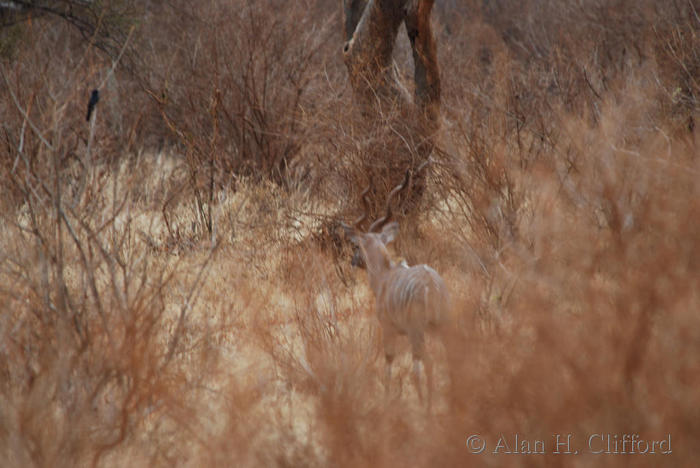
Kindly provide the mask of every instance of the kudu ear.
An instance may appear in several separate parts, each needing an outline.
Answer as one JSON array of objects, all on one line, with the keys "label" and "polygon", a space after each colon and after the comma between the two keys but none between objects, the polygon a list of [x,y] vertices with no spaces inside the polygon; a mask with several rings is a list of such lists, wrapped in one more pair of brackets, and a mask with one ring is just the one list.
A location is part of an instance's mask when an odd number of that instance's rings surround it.
[{"label": "kudu ear", "polygon": [[393,241],[397,235],[399,230],[399,224],[396,222],[392,222],[384,226],[380,234],[380,237],[383,243],[386,245]]}]

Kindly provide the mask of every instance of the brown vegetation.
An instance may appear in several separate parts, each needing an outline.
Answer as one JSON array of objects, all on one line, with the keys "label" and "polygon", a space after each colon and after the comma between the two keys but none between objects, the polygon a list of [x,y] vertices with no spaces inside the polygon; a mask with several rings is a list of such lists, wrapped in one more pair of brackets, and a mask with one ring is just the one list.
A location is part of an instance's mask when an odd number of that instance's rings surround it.
[{"label": "brown vegetation", "polygon": [[[360,192],[370,181],[381,199],[405,172],[370,175],[373,164],[402,166],[421,142],[405,141],[403,154],[391,139],[397,115],[382,115],[387,124],[368,130],[352,110],[353,92],[343,60],[344,27],[339,2],[326,0],[209,1],[202,4],[173,0],[147,2],[122,17],[110,17],[109,48],[98,33],[88,37],[56,16],[31,16],[0,31],[0,456],[1,466],[472,466],[581,465],[695,466],[700,432],[700,226],[699,143],[700,9],[694,0],[435,1],[432,18],[441,72],[441,117],[420,211],[396,214],[401,225],[396,248],[410,264],[429,263],[444,277],[454,299],[447,332],[426,344],[434,365],[433,412],[427,416],[411,381],[411,353],[400,353],[392,378],[402,393],[384,397],[380,332],[363,272],[350,267],[350,249],[333,226],[360,213]],[[597,434],[655,440],[671,438],[671,454],[620,455],[589,453],[588,438]],[[410,89],[413,70],[411,43],[399,32],[394,54],[398,79]],[[493,454],[501,437],[515,450],[515,437],[544,441],[545,454]],[[555,454],[555,435],[571,436],[578,455]],[[85,107],[93,87],[102,93],[93,121],[85,123]],[[473,454],[466,440],[477,433],[488,443],[483,453]]]}]

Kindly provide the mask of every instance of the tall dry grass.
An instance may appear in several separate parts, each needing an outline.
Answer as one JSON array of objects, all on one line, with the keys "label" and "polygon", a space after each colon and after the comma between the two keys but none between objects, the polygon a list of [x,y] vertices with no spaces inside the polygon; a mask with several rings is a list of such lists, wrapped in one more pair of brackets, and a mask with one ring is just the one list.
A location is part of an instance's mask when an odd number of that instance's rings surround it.
[{"label": "tall dry grass", "polygon": [[[394,372],[401,392],[384,397],[381,337],[364,274],[349,267],[349,250],[333,226],[357,214],[359,192],[373,179],[376,198],[391,185],[391,173],[380,181],[372,171],[410,159],[415,141],[399,155],[386,137],[401,116],[385,115],[385,126],[369,133],[356,118],[341,56],[341,21],[335,1],[298,2],[152,2],[122,49],[125,68],[80,39],[74,30],[51,19],[36,19],[2,36],[1,82],[0,319],[0,455],[3,466],[262,466],[429,466],[623,465],[692,466],[697,457],[700,311],[700,199],[697,125],[700,9],[691,1],[437,2],[435,16],[443,84],[442,120],[426,190],[415,213],[399,213],[402,229],[395,256],[436,267],[455,298],[448,331],[428,339],[436,374],[434,413],[426,416],[413,387],[407,344]],[[643,440],[671,439],[672,454],[590,454],[589,436],[636,434]],[[515,449],[515,435],[530,442],[544,441],[545,454],[506,454],[501,439]],[[398,71],[410,77],[410,48],[401,34],[396,55]],[[87,96],[99,84],[103,95],[93,122],[84,122]],[[555,453],[555,435],[571,438],[578,455]],[[466,438],[477,433],[487,445],[481,454],[471,451]]]}]

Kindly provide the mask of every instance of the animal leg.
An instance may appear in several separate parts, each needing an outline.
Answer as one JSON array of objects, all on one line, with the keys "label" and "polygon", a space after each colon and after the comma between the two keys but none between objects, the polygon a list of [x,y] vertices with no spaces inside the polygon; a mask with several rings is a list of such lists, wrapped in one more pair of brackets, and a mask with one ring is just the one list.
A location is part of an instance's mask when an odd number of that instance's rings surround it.
[{"label": "animal leg", "polygon": [[[423,403],[423,393],[421,384],[420,373],[421,362],[424,362],[425,350],[424,337],[422,333],[415,333],[410,336],[410,340],[412,345],[414,379],[419,399]],[[428,391],[430,395],[430,390],[429,388],[430,382],[428,382]]]},{"label": "animal leg", "polygon": [[433,381],[433,372],[432,361],[429,355],[426,353],[423,357],[423,362],[425,370],[426,377],[427,395],[427,411],[429,415],[431,413],[432,405]]},{"label": "animal leg", "polygon": [[392,332],[386,332],[385,330],[383,338],[385,359],[386,362],[385,367],[385,395],[388,397],[390,394],[391,370],[391,366],[395,357],[396,353],[395,348],[395,342],[396,334]]}]

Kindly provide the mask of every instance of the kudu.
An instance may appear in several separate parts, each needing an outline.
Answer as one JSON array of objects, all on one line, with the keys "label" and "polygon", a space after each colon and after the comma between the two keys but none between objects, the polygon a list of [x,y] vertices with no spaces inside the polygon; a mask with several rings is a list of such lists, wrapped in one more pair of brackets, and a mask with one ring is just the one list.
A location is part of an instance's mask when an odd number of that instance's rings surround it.
[{"label": "kudu", "polygon": [[[391,258],[386,246],[398,235],[398,222],[390,222],[392,216],[391,203],[394,196],[410,185],[412,174],[409,169],[406,174],[404,181],[393,189],[387,197],[385,216],[375,221],[366,233],[359,231],[358,226],[366,217],[369,204],[366,198],[369,188],[364,191],[361,195],[366,212],[350,226],[342,224],[348,238],[360,248],[358,252],[366,267],[370,287],[374,294],[376,303],[376,312],[382,329],[384,350],[386,360],[385,387],[388,393],[391,377],[391,365],[396,353],[396,340],[401,335],[407,335],[412,348],[414,377],[419,399],[424,400],[420,380],[421,361],[425,369],[428,397],[428,408],[430,412],[432,395],[432,362],[425,352],[425,331],[441,324],[447,317],[450,301],[449,292],[443,280],[435,270],[426,265],[407,266],[406,262],[395,263]],[[353,264],[358,265],[357,258],[353,258]]]}]

